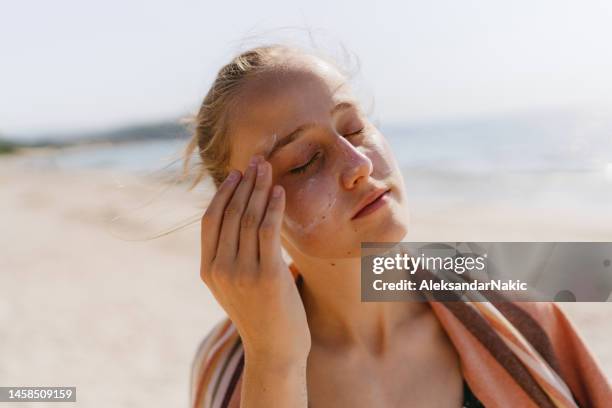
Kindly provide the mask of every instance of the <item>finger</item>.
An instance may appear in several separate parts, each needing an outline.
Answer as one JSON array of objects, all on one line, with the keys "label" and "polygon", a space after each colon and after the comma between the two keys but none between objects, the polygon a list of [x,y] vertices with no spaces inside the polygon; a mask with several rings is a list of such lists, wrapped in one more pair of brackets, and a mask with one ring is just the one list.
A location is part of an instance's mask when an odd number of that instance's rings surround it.
[{"label": "finger", "polygon": [[216,250],[224,211],[233,194],[242,174],[237,170],[231,170],[226,178],[219,187],[203,216],[201,222],[201,265],[207,270],[210,263],[214,257]]},{"label": "finger", "polygon": [[[273,262],[279,254],[281,246],[280,233],[285,207],[285,193],[282,186],[276,185],[272,190],[271,198],[266,209],[266,212],[259,228],[259,242],[260,262],[265,265],[266,263]],[[262,268],[262,270],[271,270],[274,268]]]},{"label": "finger", "polygon": [[266,161],[261,161],[258,165],[257,170],[257,174],[254,187],[247,206],[241,220],[240,229],[240,236],[238,252],[239,257],[252,261],[259,259],[258,242],[258,230],[267,206],[271,181],[271,165]]},{"label": "finger", "polygon": [[252,190],[254,182],[258,157],[253,157],[251,160],[243,178],[225,209],[223,217],[217,250],[215,258],[224,261],[232,261],[235,259],[239,243],[240,222]]}]

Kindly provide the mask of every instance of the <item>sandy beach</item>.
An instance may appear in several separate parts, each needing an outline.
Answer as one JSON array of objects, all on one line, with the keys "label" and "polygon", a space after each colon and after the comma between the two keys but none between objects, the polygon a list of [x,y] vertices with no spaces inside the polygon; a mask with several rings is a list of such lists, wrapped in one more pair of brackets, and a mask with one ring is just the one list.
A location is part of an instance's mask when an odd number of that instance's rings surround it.
[{"label": "sandy beach", "polygon": [[[85,170],[73,171],[25,165],[22,158],[3,156],[0,160],[0,247],[0,386],[64,385],[77,387],[78,407],[187,407],[190,363],[198,343],[223,313],[199,278],[199,223],[157,239],[136,240],[198,215],[204,193],[184,194],[182,188],[167,189],[160,195],[155,194],[165,188],[163,183],[109,170]],[[527,210],[510,202],[503,206],[468,203],[452,205],[452,213],[444,202],[419,198],[417,186],[412,189],[412,240],[473,240],[612,241],[611,222],[544,208]],[[608,376],[612,376],[612,352],[610,348],[612,303],[562,304]],[[22,402],[21,407],[39,406]],[[53,404],[58,407],[74,404]]]}]

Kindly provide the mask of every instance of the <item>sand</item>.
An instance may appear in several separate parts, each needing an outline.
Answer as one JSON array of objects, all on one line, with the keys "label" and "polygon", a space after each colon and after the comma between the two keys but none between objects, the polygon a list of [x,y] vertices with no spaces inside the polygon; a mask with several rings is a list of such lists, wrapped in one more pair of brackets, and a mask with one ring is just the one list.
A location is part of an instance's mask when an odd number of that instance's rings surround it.
[{"label": "sand", "polygon": [[[186,406],[188,402],[190,364],[197,345],[212,325],[224,314],[199,278],[199,225],[192,226],[158,239],[145,241],[125,240],[145,237],[183,219],[198,215],[203,195],[197,193],[187,196],[173,188],[156,197],[163,185],[151,180],[109,171],[68,171],[25,164],[23,159],[2,157],[0,161],[0,323],[0,386],[63,385],[77,387],[78,407],[153,407]],[[612,241],[612,232],[583,222],[567,220],[562,227],[533,213],[525,214],[508,204],[504,210],[465,205],[454,209],[452,215],[438,204],[413,199],[412,239],[419,240],[471,239],[476,240],[524,237],[528,225],[533,236],[545,240],[589,239]],[[608,375],[612,375],[612,351],[609,346],[611,330],[612,303],[598,304],[562,304]],[[129,211],[155,197],[154,203],[134,211]],[[41,406],[33,403],[21,403],[20,407]],[[125,215],[119,221],[108,223],[118,215]],[[75,404],[53,404],[58,407]]]}]

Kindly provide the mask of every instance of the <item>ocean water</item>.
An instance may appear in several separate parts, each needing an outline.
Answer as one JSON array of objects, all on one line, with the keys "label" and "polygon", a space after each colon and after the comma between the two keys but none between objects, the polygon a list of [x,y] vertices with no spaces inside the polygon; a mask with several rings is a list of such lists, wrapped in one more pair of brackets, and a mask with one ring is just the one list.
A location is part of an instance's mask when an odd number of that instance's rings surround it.
[{"label": "ocean water", "polygon": [[[381,128],[393,147],[401,167],[409,196],[418,207],[434,207],[442,212],[451,208],[480,205],[491,208],[511,208],[550,214],[552,220],[558,214],[586,219],[612,231],[612,121],[609,116],[589,112],[581,114],[538,114],[501,118],[492,118],[467,121],[444,122]],[[557,218],[561,224],[565,221]]]},{"label": "ocean water", "polygon": [[533,114],[507,118],[494,118],[465,121],[456,121],[425,123],[419,125],[382,127],[382,131],[389,139],[396,151],[402,167],[409,167],[452,170],[470,173],[497,171],[608,171],[612,162],[612,119],[592,114],[576,115],[537,115]]},{"label": "ocean water", "polygon": [[146,174],[170,168],[171,169],[178,168],[182,152],[187,144],[185,140],[156,140],[149,142],[126,143],[78,147],[61,149],[55,153],[30,159],[30,164],[37,167],[48,167],[71,170],[78,169],[106,169]]}]

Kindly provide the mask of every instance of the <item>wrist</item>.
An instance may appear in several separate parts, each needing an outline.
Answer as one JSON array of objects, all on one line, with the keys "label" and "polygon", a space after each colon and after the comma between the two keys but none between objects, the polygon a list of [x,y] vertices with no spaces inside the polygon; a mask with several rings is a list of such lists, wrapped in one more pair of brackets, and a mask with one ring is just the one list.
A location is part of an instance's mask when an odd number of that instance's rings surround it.
[{"label": "wrist", "polygon": [[277,373],[281,375],[285,375],[294,372],[299,372],[305,370],[307,363],[308,354],[300,353],[282,355],[282,354],[270,352],[259,352],[245,348],[245,367],[250,367],[262,371],[272,373]]}]

